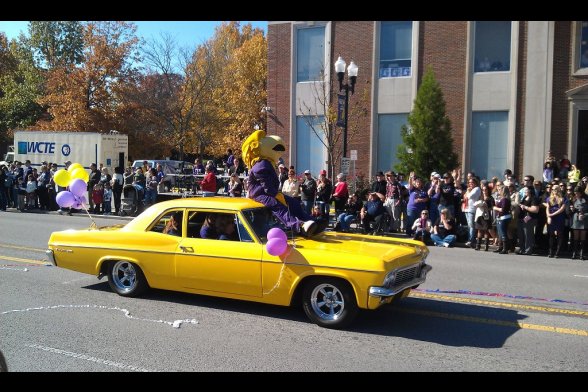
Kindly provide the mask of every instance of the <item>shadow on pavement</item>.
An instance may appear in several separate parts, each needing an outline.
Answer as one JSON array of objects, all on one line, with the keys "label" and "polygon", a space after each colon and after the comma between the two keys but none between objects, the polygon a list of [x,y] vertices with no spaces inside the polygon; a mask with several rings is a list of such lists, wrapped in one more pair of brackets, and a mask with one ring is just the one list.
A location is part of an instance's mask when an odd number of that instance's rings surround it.
[{"label": "shadow on pavement", "polygon": [[409,297],[399,302],[395,305],[386,306],[374,311],[363,311],[350,329],[356,332],[401,337],[448,346],[463,347],[496,348],[502,347],[508,338],[520,329],[516,323],[528,317],[514,310],[489,307],[485,306]]},{"label": "shadow on pavement", "polygon": [[[357,318],[347,331],[356,333],[400,337],[448,346],[463,347],[496,348],[502,347],[508,338],[520,329],[515,323],[528,317],[513,310],[476,305],[408,297],[394,305],[385,306],[375,311],[361,311]],[[124,299],[130,301],[140,300],[164,302],[203,307],[227,311],[306,323],[311,327],[311,323],[300,306],[290,307],[263,304],[252,302],[161,290],[151,290],[139,299]],[[112,293],[107,281],[85,287],[83,288]]]}]

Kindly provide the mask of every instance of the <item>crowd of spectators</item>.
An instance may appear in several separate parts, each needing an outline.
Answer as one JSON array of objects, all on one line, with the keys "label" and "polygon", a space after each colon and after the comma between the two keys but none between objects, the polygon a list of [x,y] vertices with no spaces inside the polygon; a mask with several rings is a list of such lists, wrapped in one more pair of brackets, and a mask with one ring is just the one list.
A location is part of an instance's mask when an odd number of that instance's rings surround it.
[{"label": "crowd of spectators", "polygon": [[[546,157],[541,179],[525,174],[520,182],[510,169],[505,170],[502,178],[481,179],[473,172],[468,172],[464,178],[459,169],[441,174],[433,171],[428,178],[421,178],[410,172],[407,179],[402,173],[378,171],[368,189],[350,194],[346,176],[340,172],[332,182],[324,169],[315,178],[309,169],[299,176],[293,166],[287,167],[281,162],[277,168],[281,192],[299,200],[304,211],[311,216],[329,218],[334,207],[334,230],[344,232],[354,230],[364,233],[405,235],[432,245],[451,247],[459,242],[474,249],[488,251],[492,245],[494,252],[502,254],[514,253],[527,255],[542,254],[557,258],[564,254],[583,259],[588,225],[588,176],[581,178],[580,170],[564,156],[558,161],[549,150]],[[156,203],[158,193],[163,191],[164,175],[161,165],[151,168],[146,161],[141,168],[116,168],[112,176],[103,165],[91,164],[88,185],[88,199],[91,213],[108,215],[112,213],[119,214],[124,186],[131,185],[139,192],[143,205]],[[23,212],[33,210],[50,211],[59,209],[55,201],[56,194],[63,189],[54,183],[53,177],[58,168],[58,164],[44,162],[38,170],[28,161],[0,167],[0,210],[15,208]],[[203,165],[198,158],[194,166],[194,175],[202,178],[197,184],[202,197],[222,194],[233,197],[246,197],[246,169],[230,149],[223,163],[229,178],[223,181],[217,177],[218,169],[212,160]],[[60,213],[71,212],[67,209],[61,209]],[[64,163],[66,169],[71,162]]]}]

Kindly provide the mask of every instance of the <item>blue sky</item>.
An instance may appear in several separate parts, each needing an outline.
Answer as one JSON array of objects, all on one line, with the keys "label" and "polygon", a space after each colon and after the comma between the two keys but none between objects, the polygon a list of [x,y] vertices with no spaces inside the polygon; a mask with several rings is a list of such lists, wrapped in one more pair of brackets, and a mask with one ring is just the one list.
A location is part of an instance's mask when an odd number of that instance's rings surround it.
[{"label": "blue sky", "polygon": [[[158,38],[161,32],[166,32],[175,37],[180,47],[193,47],[202,43],[211,37],[214,33],[214,28],[223,22],[217,21],[134,21],[137,25],[137,35],[142,37],[148,40],[152,38]],[[0,31],[4,32],[9,39],[18,37],[20,32],[26,33],[28,29],[28,21],[0,21]],[[242,21],[241,24],[251,23],[254,27],[262,28],[267,34],[267,21]]]}]

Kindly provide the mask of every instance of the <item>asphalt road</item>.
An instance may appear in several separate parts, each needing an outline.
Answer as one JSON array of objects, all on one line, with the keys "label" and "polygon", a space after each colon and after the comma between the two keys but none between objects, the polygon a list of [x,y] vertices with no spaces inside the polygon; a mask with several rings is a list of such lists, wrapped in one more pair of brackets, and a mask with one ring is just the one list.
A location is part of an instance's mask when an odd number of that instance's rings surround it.
[{"label": "asphalt road", "polygon": [[[588,261],[497,254],[462,248],[432,248],[428,261],[433,267],[426,283],[397,305],[373,311],[363,311],[348,331],[338,331],[321,328],[310,322],[300,308],[289,308],[157,290],[137,299],[124,298],[112,293],[105,279],[98,281],[96,277],[45,265],[44,252],[50,233],[55,230],[89,227],[88,216],[0,212],[0,350],[4,353],[10,371],[77,371],[81,372],[144,371],[543,371],[588,371]],[[99,226],[126,222],[119,219],[96,219]]]}]

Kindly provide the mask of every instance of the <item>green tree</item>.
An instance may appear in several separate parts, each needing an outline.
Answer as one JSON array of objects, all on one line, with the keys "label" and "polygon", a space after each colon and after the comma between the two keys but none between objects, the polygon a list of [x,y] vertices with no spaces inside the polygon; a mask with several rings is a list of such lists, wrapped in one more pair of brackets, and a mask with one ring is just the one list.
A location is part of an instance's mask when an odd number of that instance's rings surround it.
[{"label": "green tree", "polygon": [[395,165],[396,170],[407,173],[413,171],[419,176],[426,178],[432,171],[449,172],[458,165],[458,157],[454,150],[453,143],[451,123],[446,113],[446,105],[441,88],[430,66],[425,73],[414,103],[414,108],[408,117],[409,126],[404,125],[401,129],[403,144],[398,146],[398,155],[399,163]]},{"label": "green tree", "polygon": [[30,37],[28,42],[34,54],[38,65],[44,64],[49,70],[59,65],[75,65],[80,64],[83,60],[83,48],[84,44],[83,27],[82,23],[78,21],[30,21],[28,28]]},{"label": "green tree", "polygon": [[34,124],[44,113],[43,107],[36,102],[43,94],[44,74],[35,67],[32,55],[27,46],[23,44],[23,40],[11,40],[9,43],[4,34],[0,32],[0,141],[8,141],[12,134],[8,133],[16,128],[25,128]]}]

